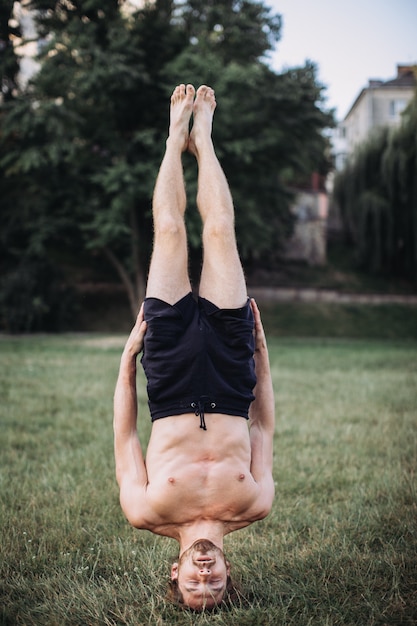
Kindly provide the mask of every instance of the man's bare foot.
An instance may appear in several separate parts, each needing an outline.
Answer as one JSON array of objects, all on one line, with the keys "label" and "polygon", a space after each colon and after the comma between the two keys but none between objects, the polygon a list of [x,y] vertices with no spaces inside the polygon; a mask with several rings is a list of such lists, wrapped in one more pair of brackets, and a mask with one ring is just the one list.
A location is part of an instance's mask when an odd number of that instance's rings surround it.
[{"label": "man's bare foot", "polygon": [[182,84],[175,88],[171,97],[169,139],[170,143],[178,144],[182,152],[187,150],[189,142],[189,121],[192,113],[195,91],[194,87],[190,84],[186,85]]},{"label": "man's bare foot", "polygon": [[193,125],[189,140],[189,150],[196,156],[198,156],[198,150],[208,139],[211,144],[211,135],[213,118],[216,105],[215,94],[213,89],[207,86],[203,85],[198,88],[193,109],[193,114],[194,118]]}]

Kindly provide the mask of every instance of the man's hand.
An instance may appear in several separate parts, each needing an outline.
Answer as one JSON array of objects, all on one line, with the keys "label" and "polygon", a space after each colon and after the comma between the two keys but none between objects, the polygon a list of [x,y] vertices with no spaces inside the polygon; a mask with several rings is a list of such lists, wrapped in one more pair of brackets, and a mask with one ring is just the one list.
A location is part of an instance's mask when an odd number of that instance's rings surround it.
[{"label": "man's hand", "polygon": [[263,350],[267,350],[267,346],[265,334],[263,326],[259,309],[253,297],[250,302],[254,318],[254,322],[255,324],[254,328],[255,346],[255,352],[259,352]]},{"label": "man's hand", "polygon": [[142,304],[139,312],[134,326],[126,343],[124,351],[132,356],[136,356],[142,351],[143,347],[145,332],[146,334],[147,324],[144,320],[144,305]]}]

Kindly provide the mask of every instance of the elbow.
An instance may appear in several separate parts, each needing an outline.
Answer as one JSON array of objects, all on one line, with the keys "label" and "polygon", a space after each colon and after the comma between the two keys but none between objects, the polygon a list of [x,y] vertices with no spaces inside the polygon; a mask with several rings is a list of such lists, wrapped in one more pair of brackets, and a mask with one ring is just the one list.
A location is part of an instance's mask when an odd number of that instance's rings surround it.
[{"label": "elbow", "polygon": [[260,520],[266,518],[270,513],[272,509],[275,493],[275,484],[273,480],[272,475],[270,479],[265,486],[265,490],[262,505],[259,510],[259,515],[258,519]]},{"label": "elbow", "polygon": [[119,499],[121,508],[125,517],[131,526],[138,529],[148,529],[149,527],[148,521],[146,517],[146,508],[140,498],[132,497],[132,491],[128,481],[122,478],[120,485],[120,494]]},{"label": "elbow", "polygon": [[272,499],[271,502],[265,503],[263,507],[258,511],[257,517],[257,521],[259,521],[265,519],[270,513],[272,509]]},{"label": "elbow", "polygon": [[141,530],[147,530],[149,527],[147,522],[143,515],[141,515],[140,511],[129,511],[123,510],[124,514],[127,520],[132,527]]}]

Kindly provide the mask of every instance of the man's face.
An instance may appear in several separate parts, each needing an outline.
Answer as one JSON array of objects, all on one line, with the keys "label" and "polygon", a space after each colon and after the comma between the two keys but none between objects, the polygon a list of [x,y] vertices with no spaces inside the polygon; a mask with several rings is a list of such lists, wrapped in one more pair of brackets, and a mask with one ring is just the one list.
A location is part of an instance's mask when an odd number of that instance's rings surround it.
[{"label": "man's face", "polygon": [[179,562],[172,565],[171,578],[177,581],[179,589],[183,597],[184,604],[193,609],[212,608],[221,603],[226,589],[227,579],[230,573],[230,565],[225,559],[223,552],[210,541],[202,539],[197,541],[181,555]]}]

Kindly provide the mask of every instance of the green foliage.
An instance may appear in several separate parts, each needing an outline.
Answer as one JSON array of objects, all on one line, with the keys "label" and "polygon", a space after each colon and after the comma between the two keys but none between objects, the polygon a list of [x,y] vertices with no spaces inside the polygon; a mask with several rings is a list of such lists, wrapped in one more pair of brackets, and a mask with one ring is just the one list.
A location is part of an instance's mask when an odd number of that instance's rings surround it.
[{"label": "green foliage", "polygon": [[0,317],[3,326],[7,332],[16,333],[46,331],[62,331],[73,327],[76,314],[75,296],[71,290],[62,284],[62,277],[55,267],[50,264],[46,259],[38,259],[32,258],[24,261],[16,268],[4,276],[0,282]]},{"label": "green foliage", "polygon": [[211,53],[218,57],[222,65],[226,65],[231,60],[238,60],[241,65],[248,65],[259,60],[274,47],[275,42],[279,40],[281,31],[281,17],[277,15],[271,15],[271,9],[261,2],[248,0],[223,0],[219,2],[200,0],[190,0],[186,2],[180,2],[176,3],[175,17],[184,29],[190,42],[200,55],[204,56]]},{"label": "green foliage", "polygon": [[[291,231],[289,184],[325,167],[323,128],[331,122],[331,116],[323,111],[322,87],[317,84],[316,70],[312,63],[278,76],[264,62],[280,34],[281,21],[262,3],[245,0],[214,2],[158,0],[131,14],[121,10],[117,0],[79,2],[75,0],[32,0],[31,5],[37,12],[39,33],[42,43],[39,60],[42,66],[26,93],[2,110],[0,176],[5,192],[2,208],[4,264],[11,266],[16,256],[28,253],[47,254],[57,243],[75,251],[81,247],[104,254],[115,267],[128,291],[133,313],[143,293],[144,278],[152,244],[151,197],[168,127],[169,97],[176,83],[210,84],[215,88],[219,105],[215,125],[215,144],[231,186],[237,209],[237,233],[244,262],[279,249]],[[200,221],[192,206],[188,219],[191,246],[196,249],[200,243]],[[195,167],[187,162],[187,183],[191,205],[195,203]]]},{"label": "green foliage", "polygon": [[341,209],[346,231],[356,246],[359,261],[364,268],[371,272],[399,276],[417,282],[417,93],[404,115],[401,126],[394,130],[385,128],[375,135],[357,151],[353,159],[335,179],[335,198]]},{"label": "green foliage", "polygon": [[19,68],[18,62],[13,45],[13,39],[21,35],[19,27],[12,23],[12,19],[14,4],[14,0],[3,0],[0,4],[0,77],[1,89],[0,100],[9,101],[14,97],[17,90],[16,78]]},{"label": "green foliage", "polygon": [[[326,142],[321,131],[332,124],[332,115],[323,111],[323,88],[317,81],[317,68],[311,62],[278,75],[260,60],[273,46],[273,42],[280,38],[280,16],[269,16],[270,10],[261,3],[239,2],[206,3],[197,1],[184,5],[182,17],[185,22],[191,44],[167,66],[167,77],[197,85],[209,84],[215,88],[218,105],[216,110],[213,136],[216,149],[230,185],[236,209],[236,228],[240,251],[244,262],[280,252],[293,227],[289,206],[292,196],[290,187],[300,181],[308,180],[312,171],[327,171]],[[188,220],[192,242],[199,243],[199,221],[194,210]],[[190,206],[195,204],[195,172],[192,168],[186,175]],[[258,38],[241,36],[236,40],[227,36],[229,29],[241,32],[257,28]]]}]

